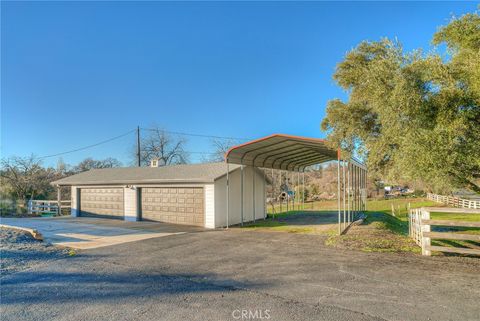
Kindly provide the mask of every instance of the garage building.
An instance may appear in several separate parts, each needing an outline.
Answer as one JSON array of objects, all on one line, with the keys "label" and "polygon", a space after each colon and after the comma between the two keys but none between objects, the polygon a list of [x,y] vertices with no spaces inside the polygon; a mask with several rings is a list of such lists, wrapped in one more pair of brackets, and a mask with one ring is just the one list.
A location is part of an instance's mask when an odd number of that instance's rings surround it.
[{"label": "garage building", "polygon": [[[268,182],[263,171],[251,166],[244,166],[242,179],[240,164],[227,166],[224,162],[217,163],[191,164],[156,167],[154,160],[151,167],[139,167],[95,169],[58,180],[52,183],[57,186],[71,186],[71,215],[101,217],[131,221],[146,220],[200,226],[208,228],[222,227],[227,225],[226,216],[228,202],[228,225],[237,224],[242,220],[241,208],[252,209],[243,213],[243,222],[266,218],[265,193]],[[227,167],[228,171],[229,187],[232,193],[228,200],[226,192],[227,176]],[[242,186],[244,194],[240,198]]]}]

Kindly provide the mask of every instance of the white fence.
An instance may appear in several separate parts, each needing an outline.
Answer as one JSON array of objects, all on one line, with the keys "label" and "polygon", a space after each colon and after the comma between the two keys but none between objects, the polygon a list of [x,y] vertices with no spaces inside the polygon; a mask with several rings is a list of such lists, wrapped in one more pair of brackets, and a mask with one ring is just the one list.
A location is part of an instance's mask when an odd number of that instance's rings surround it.
[{"label": "white fence", "polygon": [[70,205],[71,201],[67,200],[68,201],[60,201],[60,209],[58,205],[58,201],[54,200],[29,200],[28,203],[28,214],[38,214],[53,213],[59,215],[61,214],[61,210],[65,210],[70,209]]},{"label": "white fence", "polygon": [[456,197],[439,195],[437,194],[427,193],[427,198],[430,200],[446,204],[447,205],[455,207],[463,208],[480,209],[480,201],[468,200]]},{"label": "white fence", "polygon": [[411,209],[409,215],[409,235],[422,249],[422,255],[430,256],[432,251],[480,255],[480,250],[476,249],[441,246],[431,246],[431,239],[442,239],[447,240],[451,239],[456,240],[465,240],[480,241],[480,235],[476,234],[464,234],[449,232],[431,232],[431,226],[439,226],[480,227],[480,222],[475,222],[452,220],[432,220],[430,217],[431,212],[455,213],[468,214],[476,214],[480,215],[480,210],[472,209],[446,208],[440,207],[425,207],[427,208]]}]

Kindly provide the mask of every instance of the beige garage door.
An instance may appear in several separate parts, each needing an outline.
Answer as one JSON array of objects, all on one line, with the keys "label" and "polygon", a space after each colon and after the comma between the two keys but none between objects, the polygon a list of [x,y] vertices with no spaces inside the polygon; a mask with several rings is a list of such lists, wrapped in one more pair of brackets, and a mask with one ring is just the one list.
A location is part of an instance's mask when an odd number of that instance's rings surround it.
[{"label": "beige garage door", "polygon": [[80,204],[81,216],[96,216],[118,218],[123,218],[124,214],[124,201],[123,188],[85,188],[80,190]]},{"label": "beige garage door", "polygon": [[178,224],[182,224],[204,226],[204,197],[203,188],[186,187],[184,188],[141,188],[141,199],[142,219],[158,221]]}]

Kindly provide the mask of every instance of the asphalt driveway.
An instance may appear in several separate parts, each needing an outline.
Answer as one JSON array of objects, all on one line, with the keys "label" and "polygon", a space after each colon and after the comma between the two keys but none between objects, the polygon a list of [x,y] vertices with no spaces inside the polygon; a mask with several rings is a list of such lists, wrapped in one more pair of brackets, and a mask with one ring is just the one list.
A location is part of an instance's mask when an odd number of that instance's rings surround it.
[{"label": "asphalt driveway", "polygon": [[277,320],[420,320],[448,320],[477,321],[480,314],[478,303],[480,296],[480,260],[471,258],[427,257],[386,253],[367,253],[329,248],[323,245],[323,236],[251,231],[232,229],[228,231],[212,231],[180,234],[82,251],[80,255],[37,266],[29,270],[2,277],[2,320],[232,320],[241,320],[243,309],[255,317],[242,320],[262,319]]},{"label": "asphalt driveway", "polygon": [[77,249],[91,249],[101,247],[154,238],[203,230],[202,228],[154,222],[140,221],[142,222],[128,222],[121,220],[106,219],[86,217],[73,218],[68,216],[63,217],[13,218],[1,218],[0,223],[8,226],[29,228],[38,230],[42,234],[45,241],[55,245],[65,246]]}]

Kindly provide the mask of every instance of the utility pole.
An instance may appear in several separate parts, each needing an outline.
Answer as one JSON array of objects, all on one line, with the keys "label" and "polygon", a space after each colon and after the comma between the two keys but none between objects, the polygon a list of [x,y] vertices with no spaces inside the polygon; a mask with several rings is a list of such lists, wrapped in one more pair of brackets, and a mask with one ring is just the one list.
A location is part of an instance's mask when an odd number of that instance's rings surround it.
[{"label": "utility pole", "polygon": [[141,127],[137,126],[137,163],[138,167],[141,167],[141,163],[140,148],[140,128]]}]

